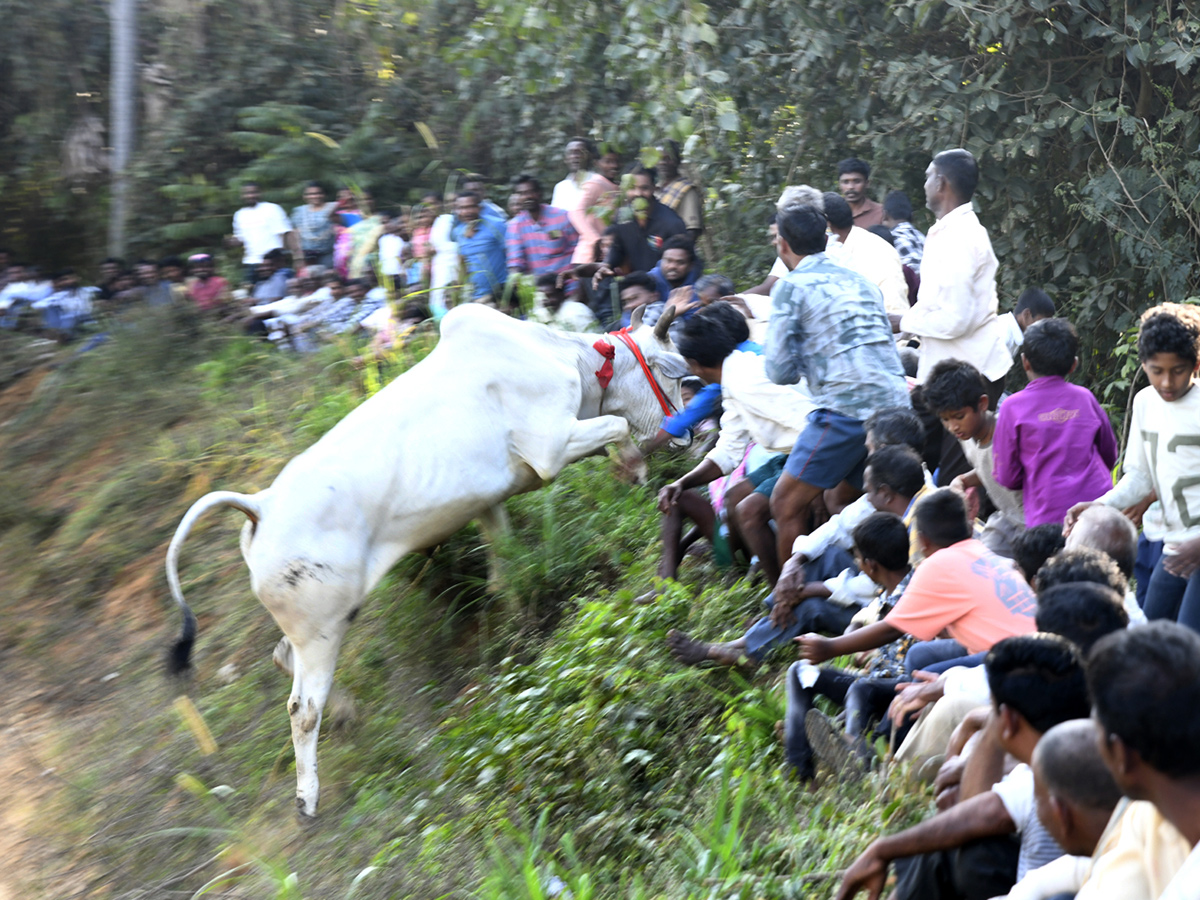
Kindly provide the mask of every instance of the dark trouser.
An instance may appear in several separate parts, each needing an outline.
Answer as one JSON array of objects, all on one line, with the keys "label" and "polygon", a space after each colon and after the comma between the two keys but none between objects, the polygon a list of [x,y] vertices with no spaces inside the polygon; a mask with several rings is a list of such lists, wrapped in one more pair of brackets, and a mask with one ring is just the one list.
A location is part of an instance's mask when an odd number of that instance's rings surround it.
[{"label": "dark trouser", "polygon": [[1200,569],[1188,578],[1181,578],[1171,574],[1164,568],[1165,557],[1161,557],[1156,565],[1150,580],[1145,600],[1144,612],[1150,621],[1163,619],[1177,622],[1200,633]]},{"label": "dark trouser", "polygon": [[970,668],[982,665],[988,652],[984,651],[976,654],[954,658],[926,665],[923,670],[939,675],[952,668],[959,667]]},{"label": "dark trouser", "polygon": [[[808,597],[793,609],[790,622],[781,627],[773,626],[769,616],[764,616],[744,634],[746,655],[757,663],[767,652],[789,642],[802,634],[815,633],[838,636],[844,633],[858,607],[843,607],[826,600]],[[773,593],[764,601],[768,607],[773,606]]]},{"label": "dark trouser", "polygon": [[795,663],[789,669],[786,677],[785,754],[786,761],[802,779],[812,778],[815,770],[811,750],[805,732],[805,717],[812,707],[816,696],[826,696],[846,709],[846,733],[856,738],[864,734],[872,721],[880,719],[895,696],[895,687],[901,679],[868,678],[831,668],[820,668],[817,680],[811,688],[804,688],[799,677],[805,666]]},{"label": "dark trouser", "polygon": [[910,647],[905,657],[904,664],[907,671],[911,672],[920,670],[925,671],[930,666],[950,660],[957,660],[967,655],[966,649],[956,641],[951,639],[936,639],[915,643]]},{"label": "dark trouser", "polygon": [[893,895],[894,900],[989,900],[1006,895],[1015,885],[1020,843],[1012,837],[990,837],[969,842],[955,849],[896,860],[897,883]]},{"label": "dark trouser", "polygon": [[1140,608],[1145,609],[1146,597],[1153,572],[1163,552],[1163,541],[1148,541],[1143,534],[1139,534],[1136,558],[1134,566],[1134,574],[1137,604]]}]

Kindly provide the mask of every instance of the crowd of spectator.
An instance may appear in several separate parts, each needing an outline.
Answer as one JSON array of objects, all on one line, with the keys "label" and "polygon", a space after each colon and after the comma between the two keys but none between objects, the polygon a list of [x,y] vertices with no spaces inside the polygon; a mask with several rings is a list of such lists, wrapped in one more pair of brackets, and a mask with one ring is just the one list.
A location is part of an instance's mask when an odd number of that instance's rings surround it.
[{"label": "crowd of spectator", "polygon": [[[837,897],[880,896],[893,869],[892,898],[1200,898],[1200,624],[1200,458],[1200,307],[1163,302],[1142,315],[1136,350],[1149,384],[1134,397],[1119,481],[1112,476],[1122,452],[1108,416],[1089,390],[1068,381],[1078,364],[1079,336],[1045,292],[1031,287],[1001,316],[992,243],[973,206],[979,167],[965,149],[940,152],[926,168],[925,199],[936,220],[926,236],[914,227],[911,200],[900,191],[872,199],[869,164],[854,158],[838,164],[836,191],[786,186],[766,227],[778,259],[760,283],[740,290],[720,273],[705,273],[695,242],[703,232],[703,192],[681,175],[679,147],[665,143],[656,168],[635,164],[622,176],[620,154],[577,137],[565,146],[566,173],[546,201],[538,178],[520,174],[504,209],[490,200],[485,178],[469,174],[453,197],[430,195],[408,211],[377,212],[364,192],[341,191],[333,202],[313,183],[291,216],[246,184],[229,243],[241,251],[240,285],[217,276],[212,255],[102,265],[97,288],[83,288],[70,270],[50,278],[4,257],[0,328],[31,321],[66,341],[100,311],[178,304],[300,352],[333,335],[362,331],[381,347],[460,302],[484,303],[570,331],[619,329],[670,315],[670,336],[691,370],[684,409],[664,419],[647,455],[694,433],[700,462],[657,495],[664,529],[661,579],[638,602],[653,603],[703,537],[720,567],[739,565],[768,587],[763,616],[718,642],[669,631],[666,651],[686,665],[760,665],[791,646],[799,656],[784,675],[783,756],[796,779],[863,777],[888,757],[909,764],[935,787],[939,812],[919,825],[875,840],[846,872]],[[836,719],[820,711],[817,697],[843,710]],[[522,301],[524,285],[536,286],[537,302]]]}]

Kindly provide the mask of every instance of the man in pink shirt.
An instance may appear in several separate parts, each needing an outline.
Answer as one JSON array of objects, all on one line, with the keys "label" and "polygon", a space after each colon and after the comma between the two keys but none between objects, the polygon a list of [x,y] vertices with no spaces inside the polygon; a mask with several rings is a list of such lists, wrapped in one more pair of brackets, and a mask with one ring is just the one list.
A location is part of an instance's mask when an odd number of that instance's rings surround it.
[{"label": "man in pink shirt", "polygon": [[797,638],[800,656],[814,663],[883,646],[907,633],[926,643],[944,632],[962,648],[946,658],[982,653],[1004,638],[1035,632],[1036,597],[1010,560],[998,556],[973,537],[963,498],[946,488],[930,493],[916,508],[917,535],[925,558],[914,573],[908,587],[886,619],[839,638],[827,638],[812,634]]}]

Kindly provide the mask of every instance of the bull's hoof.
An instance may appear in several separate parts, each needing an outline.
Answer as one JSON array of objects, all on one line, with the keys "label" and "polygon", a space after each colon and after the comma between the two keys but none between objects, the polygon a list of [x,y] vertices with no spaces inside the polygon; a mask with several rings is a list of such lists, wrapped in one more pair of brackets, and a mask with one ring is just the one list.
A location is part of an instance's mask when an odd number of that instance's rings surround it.
[{"label": "bull's hoof", "polygon": [[327,701],[324,720],[329,726],[331,730],[342,730],[352,725],[357,720],[357,710],[356,703],[352,695],[337,685],[334,685]]},{"label": "bull's hoof", "polygon": [[320,821],[315,812],[315,804],[312,813],[306,811],[306,801],[301,797],[297,796],[295,800],[296,804],[296,813],[297,821],[304,829],[310,829],[316,826]]}]

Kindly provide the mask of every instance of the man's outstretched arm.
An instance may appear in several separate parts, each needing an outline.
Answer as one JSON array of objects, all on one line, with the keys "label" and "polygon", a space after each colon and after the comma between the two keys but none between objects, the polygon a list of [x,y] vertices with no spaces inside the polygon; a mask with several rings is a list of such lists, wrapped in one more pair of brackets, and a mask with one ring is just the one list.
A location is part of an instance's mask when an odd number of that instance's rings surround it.
[{"label": "man's outstretched arm", "polygon": [[998,794],[989,791],[962,802],[950,809],[906,830],[875,840],[847,871],[835,900],[850,900],[866,890],[871,900],[879,900],[886,878],[888,864],[895,859],[957,848],[970,841],[985,837],[1006,835],[1016,832],[1016,826]]}]

